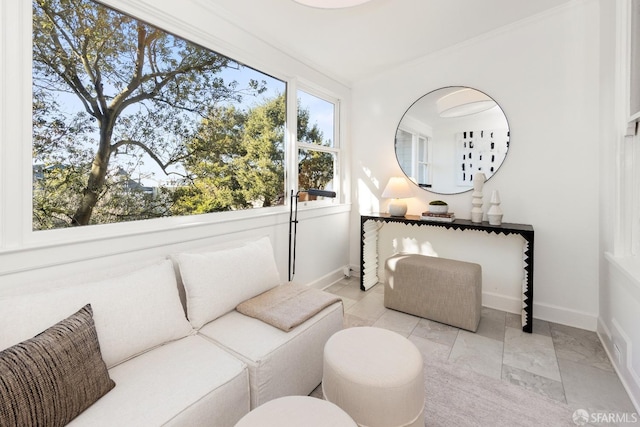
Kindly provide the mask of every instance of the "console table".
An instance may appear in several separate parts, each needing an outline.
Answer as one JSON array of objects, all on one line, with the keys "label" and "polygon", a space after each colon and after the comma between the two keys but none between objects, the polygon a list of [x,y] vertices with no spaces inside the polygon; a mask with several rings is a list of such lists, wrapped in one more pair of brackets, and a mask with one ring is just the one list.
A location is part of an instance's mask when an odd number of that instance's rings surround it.
[{"label": "console table", "polygon": [[531,333],[533,320],[533,289],[534,255],[534,231],[532,226],[527,224],[503,223],[497,226],[491,225],[487,222],[474,223],[469,220],[457,219],[452,222],[442,222],[423,220],[418,216],[410,215],[403,217],[393,217],[387,214],[380,214],[376,215],[361,215],[361,249],[360,266],[361,270],[360,285],[361,290],[365,291],[378,283],[378,254],[377,241],[379,227],[387,223],[395,223],[418,226],[442,227],[446,229],[461,230],[473,230],[506,235],[515,234],[521,236],[525,242],[523,246],[524,274],[522,286],[522,331]]}]

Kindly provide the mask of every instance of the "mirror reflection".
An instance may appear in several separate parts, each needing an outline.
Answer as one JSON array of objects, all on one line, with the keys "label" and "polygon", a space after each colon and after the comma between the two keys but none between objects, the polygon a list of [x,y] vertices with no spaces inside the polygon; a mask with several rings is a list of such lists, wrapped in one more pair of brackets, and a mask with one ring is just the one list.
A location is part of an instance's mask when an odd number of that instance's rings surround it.
[{"label": "mirror reflection", "polygon": [[395,151],[400,167],[408,178],[420,187],[432,192],[442,194],[456,194],[471,190],[473,174],[483,172],[488,180],[495,174],[505,159],[509,146],[509,126],[504,112],[492,98],[480,91],[466,87],[456,86],[438,89],[425,95],[412,104],[403,116],[398,126],[395,139]]}]

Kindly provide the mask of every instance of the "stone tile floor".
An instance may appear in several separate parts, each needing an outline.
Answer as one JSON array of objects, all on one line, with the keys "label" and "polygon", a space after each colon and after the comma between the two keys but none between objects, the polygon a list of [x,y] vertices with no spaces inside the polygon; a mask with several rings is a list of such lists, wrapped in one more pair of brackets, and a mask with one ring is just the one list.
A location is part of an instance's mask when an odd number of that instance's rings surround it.
[{"label": "stone tile floor", "polygon": [[408,337],[420,350],[426,358],[441,358],[473,370],[481,374],[507,381],[567,404],[573,409],[585,409],[590,413],[597,412],[635,414],[636,410],[612,366],[596,333],[571,327],[535,319],[532,334],[521,332],[520,316],[488,308],[483,309],[478,331],[474,333],[432,321],[385,308],[383,303],[384,289],[382,283],[365,292],[360,290],[358,278],[346,278],[324,290],[342,297],[345,310],[345,327],[374,326],[389,329]]}]

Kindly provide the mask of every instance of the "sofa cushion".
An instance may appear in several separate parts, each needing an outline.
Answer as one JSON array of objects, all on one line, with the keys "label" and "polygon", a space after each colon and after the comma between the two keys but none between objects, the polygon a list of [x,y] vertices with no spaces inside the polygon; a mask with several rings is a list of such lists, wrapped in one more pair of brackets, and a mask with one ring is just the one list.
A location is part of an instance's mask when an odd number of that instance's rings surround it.
[{"label": "sofa cushion", "polygon": [[63,426],[112,389],[116,385],[110,378],[101,355],[90,304],[34,337],[0,352],[0,425],[5,427],[34,425]]},{"label": "sofa cushion", "polygon": [[288,332],[283,331],[254,318],[243,315],[234,310],[201,328],[199,332],[245,362],[249,368],[251,391],[251,409],[275,398],[288,395],[309,395],[322,380],[323,348],[328,338],[343,327],[343,307],[340,301],[321,311],[310,319]]},{"label": "sofa cushion", "polygon": [[241,302],[268,290],[280,284],[280,279],[269,238],[265,237],[255,241],[249,242],[239,247],[210,252],[198,253],[181,253],[175,255],[186,294],[187,314],[190,322],[196,329],[234,309]]},{"label": "sofa cushion", "polygon": [[117,384],[115,388],[70,423],[68,427],[159,426],[232,426],[249,411],[249,395],[247,366],[217,346],[200,336],[189,336],[182,339],[168,343],[127,361],[108,371]]},{"label": "sofa cushion", "polygon": [[59,288],[39,293],[18,295],[0,299],[0,350],[29,338],[84,305],[90,303],[94,313],[94,320],[104,360],[109,368],[146,350],[170,341],[184,337],[193,331],[186,317],[179,300],[174,270],[170,260],[148,266],[127,274],[100,281],[77,286]]}]

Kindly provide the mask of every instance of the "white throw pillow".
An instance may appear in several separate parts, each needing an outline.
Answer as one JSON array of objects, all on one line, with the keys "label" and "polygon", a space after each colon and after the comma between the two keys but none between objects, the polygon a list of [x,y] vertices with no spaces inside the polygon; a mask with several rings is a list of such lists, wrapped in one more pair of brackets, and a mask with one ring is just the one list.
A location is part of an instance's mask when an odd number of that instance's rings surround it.
[{"label": "white throw pillow", "polygon": [[240,303],[280,284],[280,279],[269,238],[265,237],[255,241],[249,242],[239,247],[204,253],[183,253],[175,255],[179,268],[186,295],[187,315],[193,327],[197,329],[223,315],[233,310]]},{"label": "white throw pillow", "polygon": [[94,314],[94,321],[103,358],[108,368],[147,350],[173,340],[188,336],[194,330],[187,320],[179,299],[174,270],[170,259],[161,263],[142,268],[128,274],[96,282],[32,294],[26,294],[0,299],[0,350],[30,338],[70,315],[86,304],[91,304]]}]

